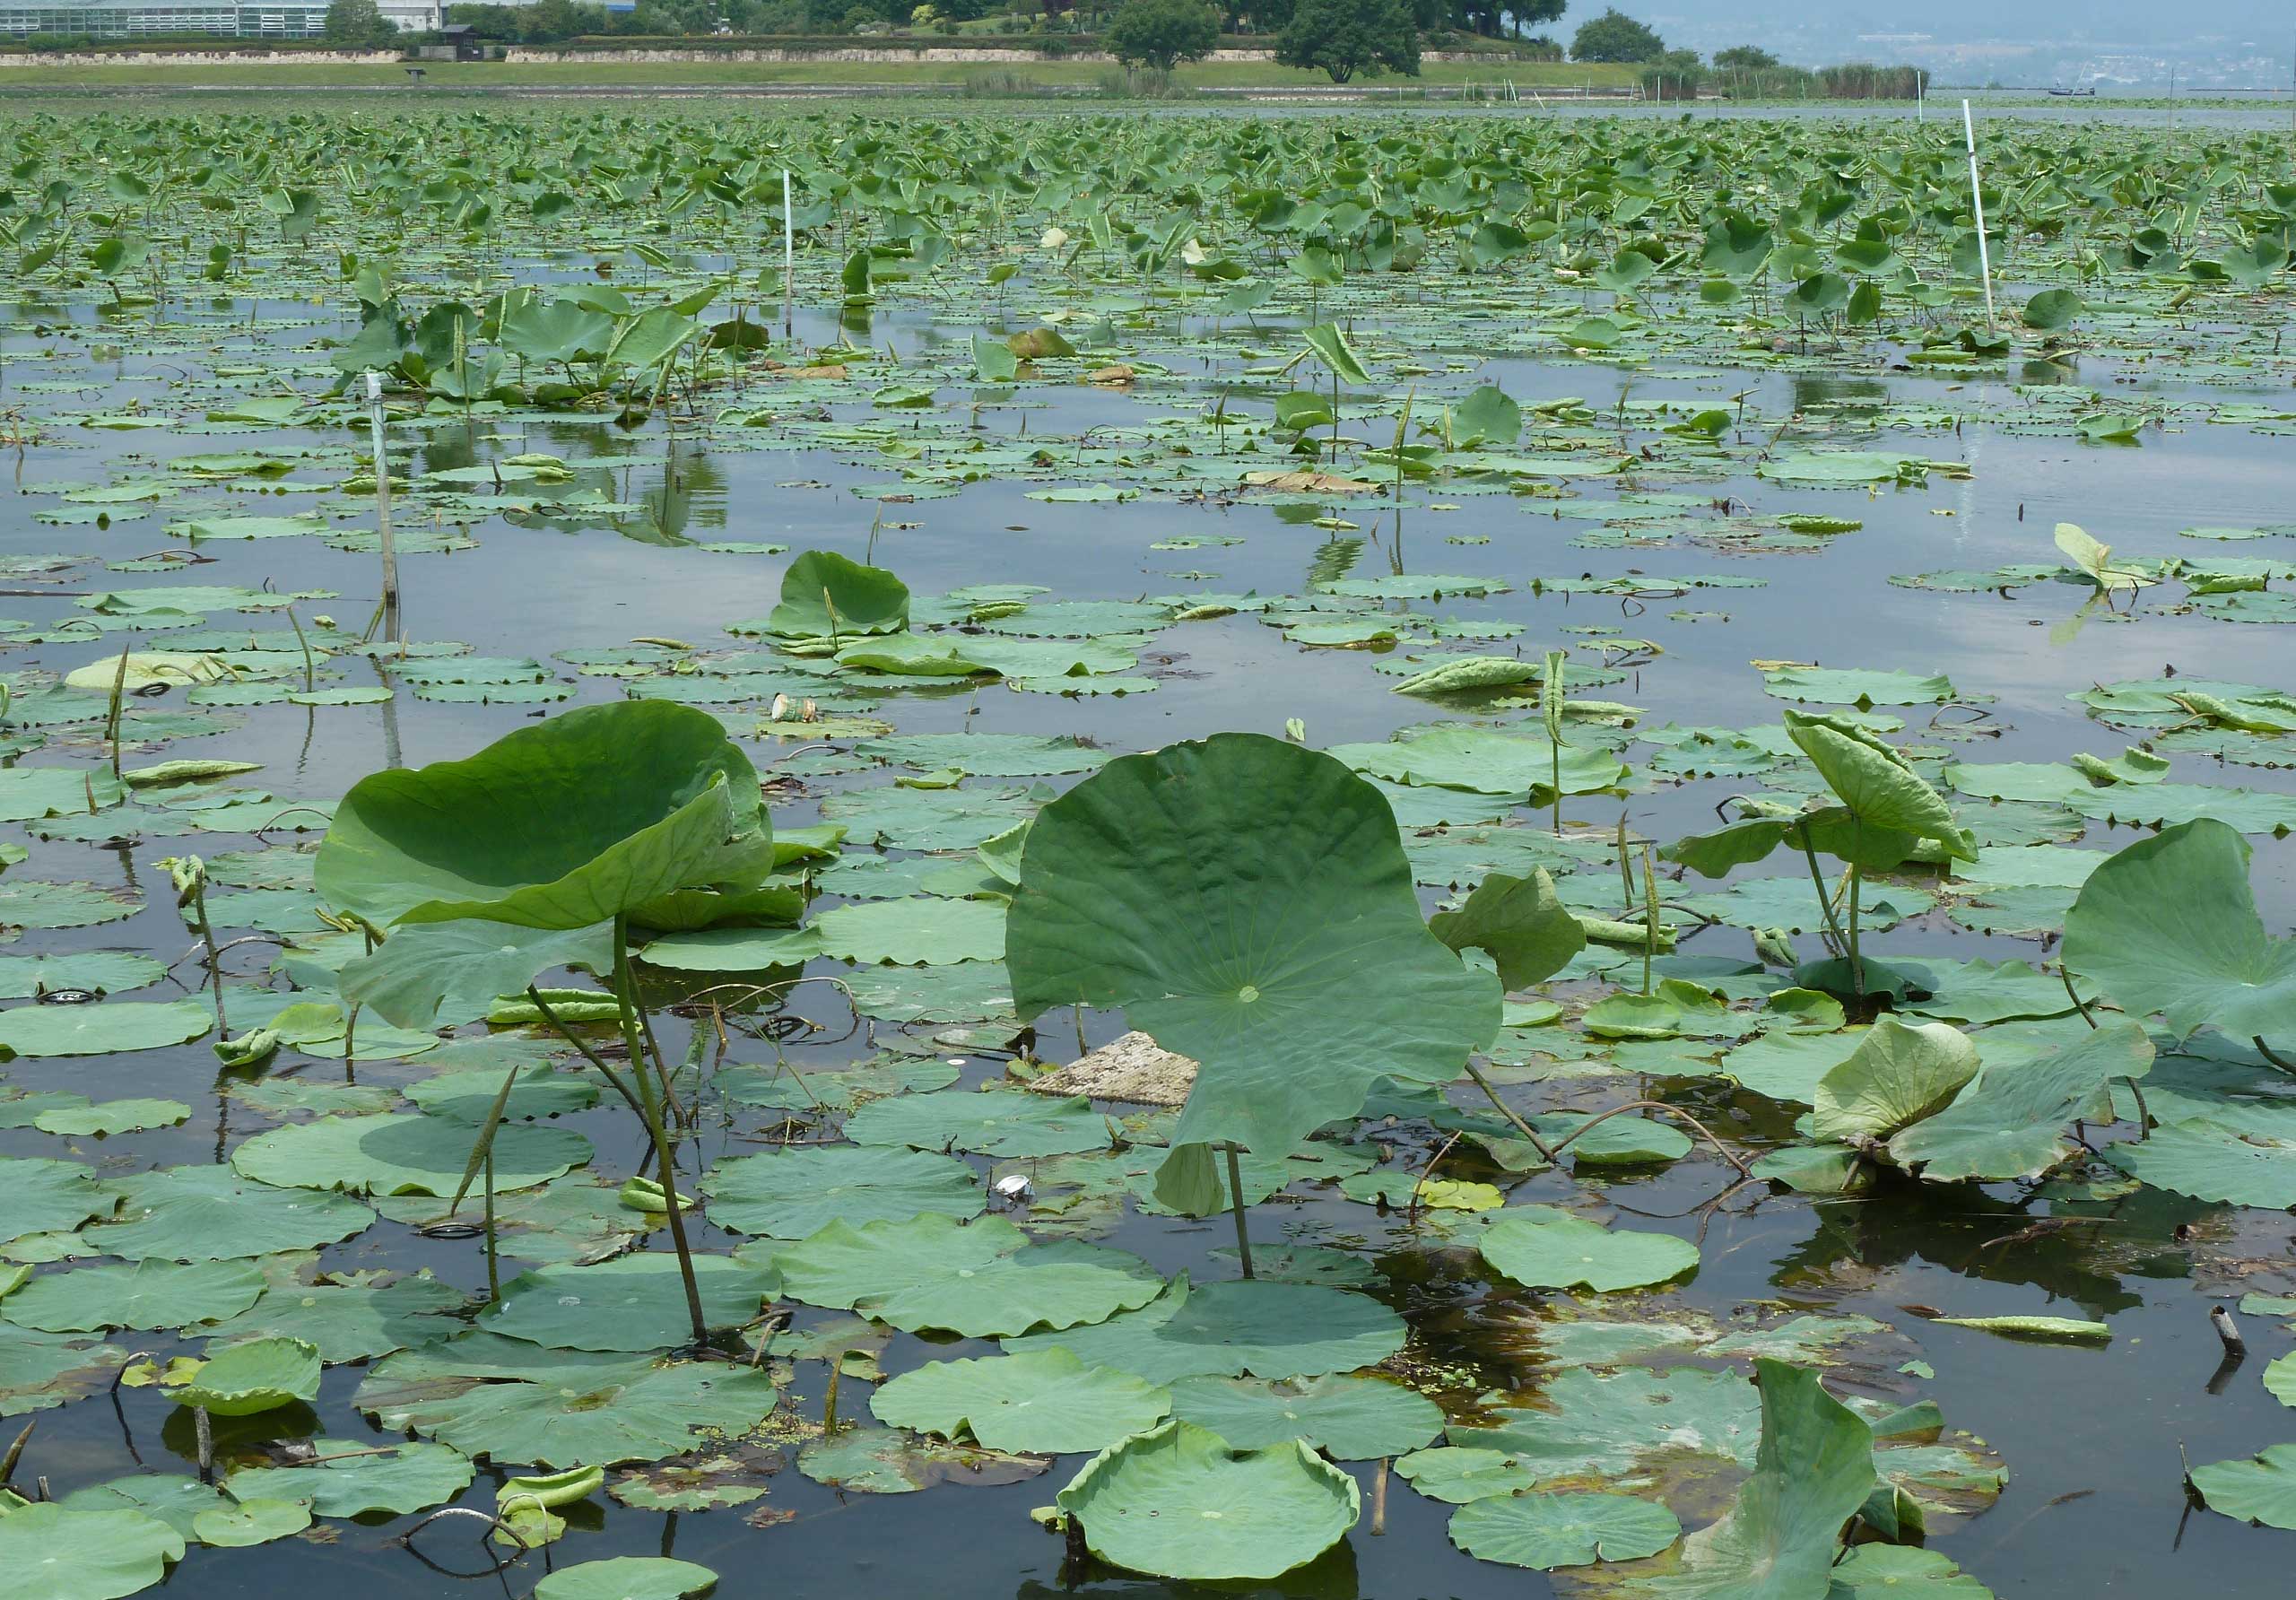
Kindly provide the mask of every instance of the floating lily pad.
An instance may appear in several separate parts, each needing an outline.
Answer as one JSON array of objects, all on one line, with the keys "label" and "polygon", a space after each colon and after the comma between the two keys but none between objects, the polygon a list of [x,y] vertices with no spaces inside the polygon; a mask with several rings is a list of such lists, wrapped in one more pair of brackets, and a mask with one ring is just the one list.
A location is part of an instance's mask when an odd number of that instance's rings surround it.
[{"label": "floating lily pad", "polygon": [[924,1213],[901,1222],[877,1221],[857,1227],[839,1220],[775,1254],[787,1295],[811,1304],[854,1310],[908,1331],[944,1329],[973,1337],[1022,1334],[1037,1327],[1065,1329],[1149,1303],[1163,1290],[1163,1281],[1145,1263],[1126,1253],[1065,1239],[1034,1245],[1009,1220],[992,1216],[964,1223],[935,1213]]},{"label": "floating lily pad", "polygon": [[48,1502],[26,1506],[0,1519],[0,1566],[26,1594],[45,1600],[117,1600],[161,1582],[170,1563],[182,1560],[186,1540],[168,1525],[134,1510],[79,1510]]},{"label": "floating lily pad", "polygon": [[964,1221],[981,1213],[987,1196],[970,1168],[961,1161],[914,1150],[883,1147],[822,1146],[763,1152],[720,1162],[703,1181],[712,1222],[743,1232],[794,1239],[806,1238],[836,1219],[857,1224],[878,1221],[899,1222],[928,1211]]},{"label": "floating lily pad", "polygon": [[845,1134],[861,1145],[908,1145],[922,1151],[960,1150],[1004,1157],[1049,1156],[1107,1149],[1112,1141],[1109,1119],[1081,1097],[1063,1100],[1018,1091],[952,1091],[891,1097],[871,1101],[847,1120]]},{"label": "floating lily pad", "polygon": [[1398,1384],[1376,1378],[1334,1374],[1294,1382],[1274,1382],[1248,1378],[1195,1377],[1176,1380],[1170,1388],[1173,1415],[1210,1430],[1238,1449],[1252,1449],[1294,1439],[1340,1461],[1398,1457],[1426,1445],[1442,1433],[1443,1413],[1432,1401]]},{"label": "floating lily pad", "polygon": [[[675,1254],[658,1251],[630,1255],[588,1265],[541,1266],[504,1285],[500,1300],[483,1319],[483,1326],[497,1333],[562,1350],[639,1352],[668,1348],[692,1335]],[[726,1257],[696,1255],[692,1259],[704,1318],[710,1328],[744,1327],[756,1319],[776,1284],[773,1273]]]},{"label": "floating lily pad", "polygon": [[[240,1144],[232,1153],[231,1166],[247,1177],[274,1186],[368,1194],[451,1196],[461,1184],[470,1154],[473,1130],[464,1124],[419,1115],[384,1114],[357,1117],[329,1117],[260,1134]],[[509,1124],[498,1128],[492,1146],[495,1187],[505,1192],[538,1187],[587,1161],[591,1152],[587,1140],[570,1130]]]},{"label": "floating lily pad", "polygon": [[1131,1374],[1100,1366],[1087,1367],[1067,1350],[1057,1346],[1039,1352],[987,1359],[934,1362],[887,1380],[871,1397],[872,1411],[889,1426],[935,1433],[953,1439],[968,1435],[983,1448],[1002,1452],[1069,1453],[1103,1449],[1128,1435],[1154,1427],[1170,1410],[1170,1396],[1163,1390]]},{"label": "floating lily pad", "polygon": [[226,1483],[231,1494],[239,1499],[262,1498],[305,1504],[318,1517],[352,1517],[378,1513],[410,1515],[448,1501],[471,1483],[474,1473],[468,1457],[447,1446],[422,1442],[398,1442],[378,1450],[373,1440],[321,1438],[310,1441],[315,1461],[309,1465],[243,1468],[231,1473]]},{"label": "floating lily pad", "polygon": [[1307,1378],[1375,1365],[1402,1347],[1405,1334],[1404,1322],[1385,1306],[1365,1296],[1318,1285],[1243,1280],[1192,1287],[1183,1274],[1161,1296],[1137,1310],[1093,1326],[1004,1340],[1004,1350],[1015,1353],[1064,1345],[1086,1362],[1118,1368],[1161,1385],[1189,1376],[1254,1376],[1278,1380]]},{"label": "floating lily pad", "polygon": [[230,1261],[182,1264],[147,1259],[130,1266],[91,1266],[41,1275],[0,1301],[0,1316],[19,1326],[51,1332],[84,1332],[111,1328],[178,1329],[237,1315],[252,1305],[265,1285],[262,1271],[251,1262]]},{"label": "floating lily pad", "polygon": [[319,1248],[356,1235],[374,1221],[374,1212],[344,1195],[277,1188],[241,1178],[226,1167],[187,1166],[136,1175],[118,1182],[122,1196],[117,1216],[91,1232],[90,1241],[103,1252],[133,1260],[156,1257],[184,1262],[265,1256],[284,1251]]},{"label": "floating lily pad", "polygon": [[1639,1559],[1665,1549],[1681,1535],[1680,1523],[1665,1506],[1629,1495],[1601,1493],[1546,1493],[1518,1491],[1469,1501],[1452,1515],[1448,1527],[1452,1543],[1473,1556],[1503,1564],[1542,1570]]},{"label": "floating lily pad", "polygon": [[1505,1211],[1478,1238],[1478,1248],[1492,1268],[1527,1286],[1565,1288],[1579,1284],[1601,1292],[1663,1283],[1695,1269],[1700,1253],[1694,1243],[1666,1234],[1610,1229],[1547,1206],[1526,1206]]},{"label": "floating lily pad", "polygon": [[1234,1451],[1207,1429],[1176,1420],[1102,1451],[1057,1496],[1059,1508],[1082,1526],[1084,1544],[1111,1565],[1162,1577],[1200,1581],[1274,1578],[1311,1560],[1345,1536],[1360,1515],[1360,1494],[1354,1480],[1295,1441],[1253,1451]]}]

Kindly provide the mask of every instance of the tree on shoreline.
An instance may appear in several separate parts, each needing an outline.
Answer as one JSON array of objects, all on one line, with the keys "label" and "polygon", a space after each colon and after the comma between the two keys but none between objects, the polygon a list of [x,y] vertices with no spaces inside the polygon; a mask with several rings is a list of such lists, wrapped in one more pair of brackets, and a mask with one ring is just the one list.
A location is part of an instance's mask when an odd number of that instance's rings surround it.
[{"label": "tree on shoreline", "polygon": [[1326,71],[1335,83],[1345,83],[1358,74],[1376,76],[1387,70],[1415,77],[1419,74],[1420,54],[1417,27],[1411,13],[1399,0],[1300,0],[1280,36],[1274,57],[1280,65]]}]

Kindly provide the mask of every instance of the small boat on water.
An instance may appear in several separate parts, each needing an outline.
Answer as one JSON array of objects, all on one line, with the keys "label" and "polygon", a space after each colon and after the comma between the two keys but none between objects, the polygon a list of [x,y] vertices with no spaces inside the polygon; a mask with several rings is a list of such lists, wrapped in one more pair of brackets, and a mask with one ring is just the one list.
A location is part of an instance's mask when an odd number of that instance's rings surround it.
[{"label": "small boat on water", "polygon": [[2047,91],[2048,95],[2053,98],[2094,98],[2098,92],[2094,86],[2075,88],[2055,87]]}]

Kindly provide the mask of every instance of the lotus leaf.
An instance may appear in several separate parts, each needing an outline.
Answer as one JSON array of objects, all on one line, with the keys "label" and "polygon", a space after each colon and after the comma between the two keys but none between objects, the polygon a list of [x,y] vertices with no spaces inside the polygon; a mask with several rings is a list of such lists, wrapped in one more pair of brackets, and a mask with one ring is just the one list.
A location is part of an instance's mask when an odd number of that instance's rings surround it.
[{"label": "lotus leaf", "polygon": [[949,1091],[939,1093],[889,1097],[871,1101],[847,1120],[846,1135],[863,1145],[905,1144],[926,1151],[960,1150],[1004,1157],[1047,1156],[1107,1149],[1113,1139],[1109,1119],[1081,1097],[1060,1100],[1018,1091]]},{"label": "lotus leaf", "polygon": [[2038,1060],[1986,1065],[1950,1105],[1888,1138],[1891,1158],[1935,1179],[1971,1178],[2002,1180],[2037,1176],[2079,1148],[2067,1131],[2075,1119],[2111,1120],[2109,1084],[2147,1074],[2154,1058],[2153,1046],[2138,1025],[2124,1022],[2096,1030],[2087,1038]]},{"label": "lotus leaf", "polygon": [[472,1457],[555,1468],[657,1460],[694,1448],[701,1430],[739,1435],[758,1426],[776,1404],[776,1389],[766,1373],[721,1362],[665,1362],[622,1354],[547,1349],[482,1331],[430,1346],[400,1352],[376,1364],[352,1400],[356,1408],[378,1416],[386,1427],[425,1432]]},{"label": "lotus leaf", "polygon": [[619,1557],[580,1563],[544,1576],[535,1590],[535,1600],[694,1600],[711,1592],[718,1581],[716,1572],[694,1563],[660,1557]]},{"label": "lotus leaf", "polygon": [[2090,874],[2066,920],[2064,961],[2068,969],[2093,980],[2133,1014],[2161,1013],[2180,1039],[2209,1022],[2237,1039],[2296,1039],[2296,940],[2273,938],[2266,933],[2248,882],[2249,847],[2234,829],[2219,821],[2199,820],[2178,824],[2123,848]]},{"label": "lotus leaf", "polygon": [[1995,1600],[1991,1592],[1938,1552],[1909,1546],[1871,1543],[1851,1548],[1833,1570],[1824,1600]]},{"label": "lotus leaf", "polygon": [[1068,1240],[1032,1245],[1020,1229],[1000,1216],[967,1222],[926,1212],[900,1222],[876,1221],[856,1227],[839,1219],[775,1255],[787,1294],[809,1304],[855,1310],[907,1331],[944,1329],[973,1337],[1023,1334],[1032,1328],[1066,1329],[1150,1303],[1163,1289],[1162,1280],[1144,1262],[1126,1253]]},{"label": "lotus leaf", "polygon": [[823,954],[864,964],[942,965],[966,961],[1000,961],[1004,954],[1004,916],[1002,908],[971,900],[911,899],[843,905],[822,913],[813,922]]},{"label": "lotus leaf", "polygon": [[101,1252],[134,1260],[158,1258],[186,1262],[265,1256],[284,1251],[316,1248],[354,1236],[374,1221],[374,1212],[345,1195],[278,1188],[241,1178],[227,1168],[187,1166],[135,1175],[116,1185],[122,1196],[116,1220],[104,1221],[87,1236]]},{"label": "lotus leaf", "polygon": [[[1500,991],[1427,933],[1387,805],[1372,788],[1332,759],[1260,735],[1228,735],[1112,761],[1044,809],[1033,825],[1007,929],[1007,961],[1024,1019],[1062,1003],[1124,1008],[1129,1023],[1201,1067],[1172,1140],[1177,1143],[1231,1141],[1258,1151],[1288,1150],[1323,1123],[1354,1112],[1380,1075],[1445,1083],[1497,1030]],[[1365,970],[1382,975],[1376,987],[1357,980]]]},{"label": "lotus leaf", "polygon": [[[2296,1529],[2296,1442],[2271,1446],[2248,1461],[2221,1461],[2191,1468],[2188,1480],[2211,1509],[2228,1516],[2283,1529]],[[5,1523],[0,1523],[0,1534],[4,1534]]]},{"label": "lotus leaf", "polygon": [[1312,1559],[1345,1536],[1360,1515],[1360,1493],[1353,1479],[1293,1441],[1255,1451],[1234,1451],[1209,1430],[1175,1420],[1100,1452],[1057,1495],[1059,1508],[1082,1526],[1083,1542],[1094,1553],[1112,1565],[1161,1577],[1199,1581],[1274,1578]]},{"label": "lotus leaf", "polygon": [[1457,911],[1439,913],[1428,920],[1430,931],[1453,949],[1480,948],[1493,957],[1503,986],[1509,991],[1525,989],[1561,970],[1586,945],[1585,931],[1576,917],[1561,904],[1547,871],[1535,867],[1527,879],[1494,874],[1481,883]]},{"label": "lotus leaf", "polygon": [[24,1594],[46,1600],[117,1600],[161,1582],[170,1563],[182,1560],[186,1540],[169,1526],[140,1512],[125,1509],[82,1510],[50,1502],[28,1505],[0,1518],[0,1568]]},{"label": "lotus leaf", "polygon": [[465,760],[370,774],[342,800],[318,854],[314,878],[322,901],[379,925],[474,918],[548,930],[573,930],[643,911],[648,902],[686,887],[726,882],[753,883],[771,865],[770,843],[752,764],[709,714],[667,702],[638,700],[580,709],[513,733]]},{"label": "lotus leaf", "polygon": [[2196,1117],[2155,1129],[2141,1142],[2125,1142],[2106,1147],[2106,1158],[2128,1175],[2153,1187],[2206,1200],[2283,1210],[2296,1207],[2296,1109],[2264,1106],[2226,1109],[2216,1116]]},{"label": "lotus leaf", "polygon": [[1575,1367],[1557,1374],[1542,1390],[1542,1407],[1500,1410],[1488,1423],[1455,1424],[1448,1430],[1452,1444],[1503,1452],[1540,1482],[1585,1475],[1615,1479],[1644,1466],[1652,1457],[1686,1451],[1735,1464],[1752,1463],[1761,1433],[1760,1406],[1755,1388],[1737,1373],[1684,1368],[1659,1370],[1629,1368],[1606,1375]]},{"label": "lotus leaf", "polygon": [[[326,1117],[310,1123],[283,1126],[249,1139],[233,1150],[231,1166],[247,1178],[280,1187],[389,1196],[424,1195],[450,1198],[460,1186],[469,1160],[472,1135],[468,1126],[441,1118],[404,1113],[352,1117]],[[498,1129],[492,1146],[497,1189],[508,1191],[538,1187],[587,1161],[591,1152],[587,1140],[570,1130],[506,1124]]]},{"label": "lotus leaf", "polygon": [[449,1501],[471,1483],[474,1472],[468,1458],[448,1446],[421,1442],[399,1443],[377,1453],[370,1441],[321,1438],[312,1441],[315,1461],[307,1465],[242,1468],[231,1473],[225,1485],[235,1498],[283,1500],[307,1505],[317,1517],[352,1517],[379,1513],[408,1515]]},{"label": "lotus leaf", "polygon": [[57,1407],[104,1382],[106,1373],[118,1370],[126,1359],[126,1352],[113,1345],[75,1342],[70,1335],[41,1334],[13,1326],[4,1339],[0,1339],[0,1417]]},{"label": "lotus leaf", "polygon": [[1546,1493],[1519,1491],[1509,1494],[1478,1499],[1461,1506],[1449,1519],[1449,1537],[1459,1548],[1482,1560],[1540,1570],[1639,1559],[1667,1548],[1681,1535],[1680,1523],[1664,1505],[1626,1495],[1605,1493]]},{"label": "lotus leaf", "polygon": [[1499,1449],[1444,1445],[1419,1450],[1396,1459],[1394,1470],[1422,1495],[1448,1503],[1463,1504],[1487,1498],[1508,1495],[1535,1486],[1538,1475],[1515,1456]]},{"label": "lotus leaf", "polygon": [[76,1006],[21,1005],[0,1013],[0,1048],[16,1056],[36,1057],[111,1055],[170,1046],[198,1039],[214,1027],[213,1012],[196,1000],[166,1002],[111,1002]]},{"label": "lotus leaf", "polygon": [[447,1337],[461,1328],[447,1313],[461,1309],[467,1297],[460,1291],[422,1274],[382,1285],[292,1284],[266,1288],[250,1309],[213,1326],[208,1331],[216,1341],[276,1336],[305,1341],[317,1348],[328,1365],[361,1361]]},{"label": "lotus leaf", "polygon": [[831,551],[809,550],[796,556],[784,574],[779,601],[765,625],[765,630],[783,637],[804,639],[899,633],[908,628],[910,592],[893,573],[883,569],[863,565]]},{"label": "lotus leaf", "polygon": [[1396,1457],[1423,1447],[1440,1435],[1444,1425],[1441,1409],[1424,1396],[1396,1383],[1372,1377],[1333,1374],[1293,1382],[1203,1376],[1177,1379],[1170,1389],[1172,1414],[1213,1431],[1235,1448],[1252,1450],[1294,1439],[1338,1460],[1359,1460]]},{"label": "lotus leaf", "polygon": [[986,1196],[970,1168],[959,1160],[914,1150],[829,1146],[768,1151],[721,1161],[702,1182],[712,1220],[723,1228],[777,1238],[803,1239],[837,1219],[856,1224],[879,1221],[899,1222],[928,1211],[961,1220],[978,1216],[985,1207]]},{"label": "lotus leaf", "polygon": [[367,1007],[395,1026],[420,1030],[456,1026],[483,1018],[503,996],[517,996],[541,975],[561,968],[581,966],[595,973],[611,972],[613,958],[611,921],[571,929],[542,929],[475,918],[445,922],[413,922],[396,930],[375,952],[345,963],[340,972],[340,991],[346,1001]]},{"label": "lotus leaf", "polygon": [[1086,1367],[1066,1348],[1055,1347],[1025,1354],[930,1363],[880,1385],[871,1398],[872,1411],[889,1426],[935,1433],[952,1439],[967,1435],[987,1449],[1003,1452],[1072,1453],[1103,1449],[1131,1434],[1153,1428],[1171,1408],[1168,1392],[1138,1378],[1107,1367]]},{"label": "lotus leaf", "polygon": [[972,1446],[925,1439],[902,1430],[848,1426],[835,1434],[810,1439],[798,1456],[798,1469],[813,1480],[841,1490],[868,1493],[905,1493],[923,1490],[944,1482],[985,1486],[1015,1482],[1039,1474],[1050,1465],[1045,1457],[1009,1455]]},{"label": "lotus leaf", "polygon": [[0,1242],[33,1234],[73,1230],[87,1221],[109,1214],[117,1204],[117,1195],[99,1184],[93,1171],[79,1163],[42,1158],[0,1158],[0,1191],[8,1196],[4,1212],[0,1212]]},{"label": "lotus leaf", "polygon": [[251,1262],[230,1261],[180,1264],[147,1259],[131,1265],[83,1267],[39,1277],[0,1301],[0,1317],[19,1326],[50,1332],[85,1332],[109,1328],[178,1329],[237,1315],[253,1303],[265,1284],[262,1271]]},{"label": "lotus leaf", "polygon": [[242,1548],[261,1544],[301,1532],[310,1525],[311,1512],[300,1503],[257,1498],[239,1500],[236,1503],[201,1512],[193,1520],[193,1535],[199,1543],[219,1548]]},{"label": "lotus leaf", "polygon": [[1665,1234],[1610,1229],[1548,1206],[1524,1206],[1504,1211],[1478,1237],[1478,1248],[1493,1269],[1526,1286],[1564,1288],[1580,1284],[1601,1292],[1666,1282],[1695,1269],[1700,1253],[1694,1243]]},{"label": "lotus leaf", "polygon": [[[539,1267],[504,1285],[499,1300],[482,1320],[484,1326],[500,1334],[561,1350],[636,1352],[668,1348],[691,1336],[691,1323],[680,1287],[678,1258],[669,1252],[644,1252],[589,1265],[554,1265]],[[776,1284],[773,1273],[727,1257],[697,1256],[692,1262],[705,1319],[711,1328],[743,1327],[756,1320]]]},{"label": "lotus leaf", "polygon": [[1245,1279],[1192,1287],[1183,1274],[1153,1303],[1094,1326],[1004,1340],[1004,1348],[1012,1354],[1065,1346],[1087,1363],[1114,1367],[1161,1385],[1191,1376],[1255,1376],[1274,1380],[1302,1378],[1375,1365],[1402,1347],[1406,1331],[1401,1317],[1369,1297],[1323,1286]]},{"label": "lotus leaf", "polygon": [[317,1346],[293,1338],[266,1336],[213,1351],[188,1384],[176,1390],[173,1397],[180,1404],[202,1407],[217,1416],[253,1415],[299,1402],[308,1403],[317,1399],[322,1370]]},{"label": "lotus leaf", "polygon": [[1912,1025],[1886,1015],[1867,1030],[1848,1058],[1827,1072],[1815,1087],[1812,1128],[1819,1138],[1852,1142],[1865,1138],[1882,1140],[1944,1109],[1979,1072],[1978,1048],[1961,1030],[1943,1023]]}]

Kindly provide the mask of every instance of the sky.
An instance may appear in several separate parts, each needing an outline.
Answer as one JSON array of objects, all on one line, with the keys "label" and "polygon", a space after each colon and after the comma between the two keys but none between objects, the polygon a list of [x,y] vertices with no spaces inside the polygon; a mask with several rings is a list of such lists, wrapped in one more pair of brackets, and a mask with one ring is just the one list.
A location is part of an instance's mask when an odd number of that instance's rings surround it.
[{"label": "sky", "polygon": [[[2188,48],[2208,35],[2250,42],[2284,57],[2296,40],[2296,7],[2287,0],[2215,0],[2196,8],[2163,4],[2158,0],[1822,0],[1813,8],[1805,0],[1624,0],[1620,8],[1659,26],[1662,31],[1700,36],[1743,31],[1753,38],[1785,29],[1806,35],[1819,18],[1824,32],[1839,31],[1846,48],[1860,33],[1924,32],[1943,42],[1994,39],[2035,41],[2104,41],[2173,49]],[[1604,0],[1574,0],[1565,27],[1601,11]]]}]

